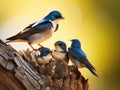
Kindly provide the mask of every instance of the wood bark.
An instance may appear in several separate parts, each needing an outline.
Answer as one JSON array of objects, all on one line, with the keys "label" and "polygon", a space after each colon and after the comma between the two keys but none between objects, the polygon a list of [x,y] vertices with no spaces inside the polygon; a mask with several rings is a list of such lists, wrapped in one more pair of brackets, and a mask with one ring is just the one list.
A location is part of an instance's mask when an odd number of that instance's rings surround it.
[{"label": "wood bark", "polygon": [[0,90],[89,90],[88,79],[85,79],[78,70],[78,69],[73,66],[68,66],[64,61],[60,60],[51,61],[47,64],[43,66],[40,66],[37,62],[37,57],[36,57],[34,52],[31,53],[29,49],[28,49],[25,51],[16,51],[14,48],[0,40]]}]

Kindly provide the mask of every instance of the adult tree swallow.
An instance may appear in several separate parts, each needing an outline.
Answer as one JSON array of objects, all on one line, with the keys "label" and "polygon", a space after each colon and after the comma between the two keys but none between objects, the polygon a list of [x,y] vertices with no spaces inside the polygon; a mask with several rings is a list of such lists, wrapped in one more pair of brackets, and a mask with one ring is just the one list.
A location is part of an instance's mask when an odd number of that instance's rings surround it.
[{"label": "adult tree swallow", "polygon": [[89,68],[89,70],[93,75],[98,76],[95,72],[96,70],[95,69],[92,65],[88,60],[86,54],[82,51],[81,46],[81,44],[79,40],[77,39],[73,39],[71,40],[72,44],[71,42],[71,47],[68,48],[68,55],[70,59],[75,66],[77,66],[77,68],[86,67],[88,70]]},{"label": "adult tree swallow", "polygon": [[51,57],[51,53],[52,53],[50,49],[45,47],[41,47],[37,50],[39,51],[36,51],[37,63],[38,61],[39,65],[44,65],[48,63],[49,63],[49,62],[52,58]]},{"label": "adult tree swallow", "polygon": [[67,62],[67,65],[69,61],[68,54],[66,48],[67,47],[65,43],[62,41],[57,41],[56,43],[55,41],[54,47],[55,45],[55,49],[53,53],[52,52],[52,56],[55,60],[56,59],[64,60],[66,64]]},{"label": "adult tree swallow", "polygon": [[14,42],[12,41],[19,42],[28,42],[29,45],[33,48],[31,44],[39,44],[41,43],[52,36],[53,33],[58,30],[58,21],[62,19],[64,19],[64,18],[60,12],[56,10],[52,11],[42,19],[35,22],[31,24],[24,29],[22,29],[24,30],[15,35],[6,39],[7,41],[8,39],[7,43],[10,42]]}]

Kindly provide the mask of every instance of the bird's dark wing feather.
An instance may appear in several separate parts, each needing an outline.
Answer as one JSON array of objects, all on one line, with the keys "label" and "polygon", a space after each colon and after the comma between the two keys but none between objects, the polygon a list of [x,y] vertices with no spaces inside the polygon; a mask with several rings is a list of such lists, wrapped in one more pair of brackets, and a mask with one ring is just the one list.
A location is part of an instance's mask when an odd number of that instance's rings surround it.
[{"label": "bird's dark wing feather", "polygon": [[24,37],[38,33],[44,32],[44,31],[48,30],[53,27],[53,24],[49,21],[45,21],[43,22],[36,24],[38,25],[32,26],[36,23],[31,24],[28,26],[22,31],[15,35],[11,37],[6,39],[6,40],[10,40],[23,39]]},{"label": "bird's dark wing feather", "polygon": [[55,33],[58,29],[59,27],[58,23],[55,30]]},{"label": "bird's dark wing feather", "polygon": [[74,58],[80,61],[80,63],[85,64],[87,66],[91,66],[95,71],[95,69],[92,65],[88,60],[87,57],[86,58],[83,54],[83,50],[82,52],[78,47],[78,49],[70,48],[68,50],[68,54],[72,56]]},{"label": "bird's dark wing feather", "polygon": [[35,22],[31,24],[30,24],[26,27],[23,29],[23,31],[31,28],[36,22]]},{"label": "bird's dark wing feather", "polygon": [[65,62],[69,63],[69,58],[67,50],[65,53],[66,53],[65,58]]}]

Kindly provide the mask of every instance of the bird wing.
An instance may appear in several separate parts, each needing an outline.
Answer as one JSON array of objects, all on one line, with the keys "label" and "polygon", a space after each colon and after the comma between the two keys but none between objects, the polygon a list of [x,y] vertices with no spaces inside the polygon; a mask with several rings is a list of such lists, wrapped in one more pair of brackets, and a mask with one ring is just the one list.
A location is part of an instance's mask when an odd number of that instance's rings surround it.
[{"label": "bird wing", "polygon": [[25,31],[27,29],[32,27],[36,22],[35,22],[31,24],[30,24],[26,27],[22,30]]},{"label": "bird wing", "polygon": [[66,52],[65,59],[68,64],[69,60],[68,52]]},{"label": "bird wing", "polygon": [[85,54],[81,49],[77,48],[78,49],[74,48],[69,48],[68,50],[68,54],[74,58],[78,60],[79,60],[79,62],[87,66],[89,66],[93,68],[95,71],[95,69],[92,65],[88,60]]},{"label": "bird wing", "polygon": [[59,27],[58,23],[55,30],[55,33],[58,29]]},{"label": "bird wing", "polygon": [[[53,27],[53,25],[51,21],[43,21],[43,22],[39,22],[39,23],[38,22],[33,23],[26,27],[24,30],[18,33],[19,33],[9,38],[7,38],[6,40],[16,40],[16,39],[24,39],[24,38],[37,33],[41,33],[46,31]],[[36,24],[37,23],[37,24]]]}]

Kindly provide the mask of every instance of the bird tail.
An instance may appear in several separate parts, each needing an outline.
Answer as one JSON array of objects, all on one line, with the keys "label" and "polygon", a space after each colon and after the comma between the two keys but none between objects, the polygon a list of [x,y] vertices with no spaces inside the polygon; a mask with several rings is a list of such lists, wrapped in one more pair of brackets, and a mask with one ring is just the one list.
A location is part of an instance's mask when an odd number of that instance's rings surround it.
[{"label": "bird tail", "polygon": [[16,39],[16,35],[11,37],[10,37],[5,40],[15,40]]},{"label": "bird tail", "polygon": [[92,74],[98,77],[98,76],[95,71],[97,71],[95,69],[89,66],[87,66],[87,67]]},{"label": "bird tail", "polygon": [[5,41],[5,43],[9,43],[15,41],[13,40],[9,40]]},{"label": "bird tail", "polygon": [[13,37],[8,38],[5,40],[8,40],[4,43],[9,43],[14,41],[15,39],[14,35]]},{"label": "bird tail", "polygon": [[16,37],[20,34],[18,32],[18,34],[10,37],[5,40],[8,40],[4,43],[9,43],[14,41],[19,38]]}]

